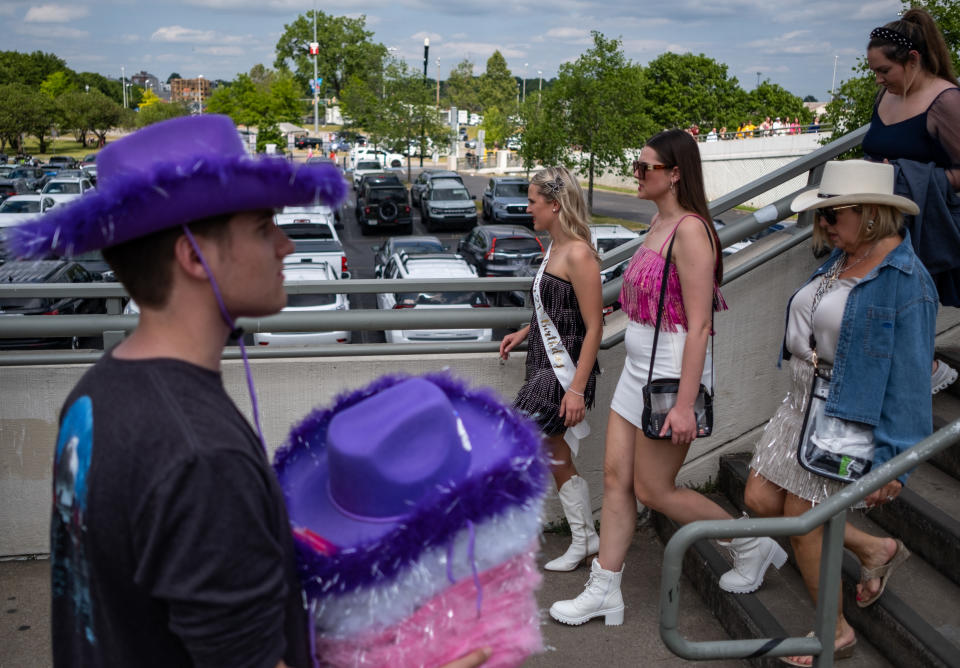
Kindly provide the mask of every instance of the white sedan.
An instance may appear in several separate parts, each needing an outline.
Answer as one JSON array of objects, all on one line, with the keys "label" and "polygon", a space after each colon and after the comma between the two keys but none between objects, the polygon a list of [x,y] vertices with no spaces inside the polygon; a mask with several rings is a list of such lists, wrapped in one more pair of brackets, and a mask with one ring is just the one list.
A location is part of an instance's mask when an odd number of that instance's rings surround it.
[{"label": "white sedan", "polygon": [[56,205],[53,198],[41,195],[14,195],[0,203],[0,227],[8,227],[16,225],[25,220],[38,216]]},{"label": "white sedan", "polygon": [[[351,332],[342,330],[333,331],[257,333],[253,334],[254,345],[277,347],[319,345],[350,342]],[[315,312],[348,310],[350,306],[347,296],[343,294],[305,294],[291,293],[288,297],[288,303],[282,312]],[[283,271],[286,285],[307,281],[340,280],[339,274],[325,262],[316,263],[305,262],[301,263],[285,263]]]}]

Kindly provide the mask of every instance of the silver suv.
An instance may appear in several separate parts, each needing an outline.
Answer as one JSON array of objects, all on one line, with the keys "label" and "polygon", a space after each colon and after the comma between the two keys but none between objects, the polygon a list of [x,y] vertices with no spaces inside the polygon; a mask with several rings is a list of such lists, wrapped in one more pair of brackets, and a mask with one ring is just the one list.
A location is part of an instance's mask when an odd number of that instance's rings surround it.
[{"label": "silver suv", "polygon": [[527,212],[529,183],[525,178],[509,177],[493,177],[489,182],[482,195],[482,213],[484,220],[499,223],[519,224],[529,227],[533,225],[532,217]]},{"label": "silver suv", "polygon": [[453,227],[470,229],[477,224],[477,211],[474,201],[476,196],[471,196],[464,185],[459,180],[449,179],[433,179],[429,183],[421,198],[421,219],[427,231],[433,231],[438,228],[446,228]]}]

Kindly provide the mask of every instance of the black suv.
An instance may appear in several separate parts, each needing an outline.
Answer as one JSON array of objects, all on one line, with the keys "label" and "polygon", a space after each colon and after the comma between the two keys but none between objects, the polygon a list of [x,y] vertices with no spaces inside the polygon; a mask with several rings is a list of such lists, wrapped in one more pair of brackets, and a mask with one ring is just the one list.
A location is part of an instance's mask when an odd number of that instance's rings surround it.
[{"label": "black suv", "polygon": [[368,180],[358,192],[355,214],[362,233],[366,235],[381,230],[395,229],[402,234],[412,234],[413,222],[408,190],[402,184],[387,182],[378,182]]},{"label": "black suv", "polygon": [[311,147],[322,148],[324,143],[321,138],[302,136],[297,136],[294,140],[294,144],[297,149],[303,149]]},{"label": "black suv", "polygon": [[415,206],[420,206],[422,195],[426,190],[431,180],[439,178],[448,179],[456,179],[462,183],[462,178],[457,172],[448,170],[424,169],[417,177],[411,185],[410,191],[412,204]]},{"label": "black suv", "polygon": [[539,265],[544,255],[544,249],[538,238],[526,228],[513,225],[484,225],[476,227],[460,241],[457,250],[469,263],[476,267],[479,276],[508,276],[527,275],[524,270],[531,265]]},{"label": "black suv", "polygon": [[[39,261],[10,261],[0,266],[0,283],[90,283],[95,281],[95,277],[77,262],[60,260],[43,260]],[[105,300],[79,297],[0,297],[0,314],[29,316],[75,314],[106,313]],[[8,339],[0,338],[0,349],[25,348],[78,347],[80,339],[76,336],[68,338],[32,338]]]}]

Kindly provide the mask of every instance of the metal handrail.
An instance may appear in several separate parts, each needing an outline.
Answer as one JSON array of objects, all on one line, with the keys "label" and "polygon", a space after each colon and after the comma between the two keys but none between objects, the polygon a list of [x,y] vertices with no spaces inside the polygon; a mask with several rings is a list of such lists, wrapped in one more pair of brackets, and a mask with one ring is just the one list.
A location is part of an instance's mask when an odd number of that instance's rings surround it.
[{"label": "metal handrail", "polygon": [[[519,326],[530,320],[530,308],[481,308],[381,311],[372,309],[348,311],[285,312],[261,319],[241,319],[239,324],[247,332],[320,331],[340,329],[355,331],[391,329],[470,326],[483,328]],[[137,316],[120,315],[121,300],[128,295],[121,284],[0,284],[0,297],[36,297],[43,296],[104,298],[107,302],[107,314],[89,315],[65,315],[48,318],[0,318],[0,338],[76,336],[108,336],[114,341],[136,327]],[[810,184],[817,183],[824,162],[856,146],[866,131],[864,127],[711,203],[711,214],[716,215],[806,171],[810,173]],[[315,355],[365,355],[392,352],[404,354],[496,351],[498,343],[439,342],[428,344],[357,344],[349,346],[325,346],[267,351],[260,349],[251,351],[253,357],[269,357]],[[404,290],[429,291],[483,290],[493,292],[530,291],[533,277],[497,277],[468,279],[404,279]],[[788,206],[795,194],[791,194],[721,229],[718,234],[724,248],[793,215]],[[300,282],[285,286],[290,294],[373,294],[386,291],[384,278]],[[725,284],[809,238],[808,229],[796,231],[725,275]],[[62,352],[40,354],[18,353],[0,356],[0,365],[27,363],[66,363],[87,361],[91,353]],[[610,268],[632,257],[643,239],[635,239],[601,255],[601,269]],[[618,298],[622,282],[619,278],[603,285],[603,304],[611,304]],[[624,334],[621,330],[604,339],[600,348],[609,349],[623,342]],[[234,353],[228,348],[223,357],[230,358]]]},{"label": "metal handrail", "polygon": [[[799,517],[695,521],[680,528],[668,542],[664,552],[661,586],[660,636],[669,649],[682,658],[697,660],[730,658],[743,659],[767,656],[813,655],[815,668],[833,666],[833,651],[824,652],[822,638],[833,639],[838,615],[838,597],[833,594],[839,588],[846,511],[871,493],[940,452],[960,441],[960,420],[959,418],[835,494]],[[678,630],[680,594],[679,587],[684,554],[697,540],[759,536],[789,536],[806,534],[824,524],[828,525],[823,533],[818,600],[813,637],[770,638],[696,642],[686,640]]]}]

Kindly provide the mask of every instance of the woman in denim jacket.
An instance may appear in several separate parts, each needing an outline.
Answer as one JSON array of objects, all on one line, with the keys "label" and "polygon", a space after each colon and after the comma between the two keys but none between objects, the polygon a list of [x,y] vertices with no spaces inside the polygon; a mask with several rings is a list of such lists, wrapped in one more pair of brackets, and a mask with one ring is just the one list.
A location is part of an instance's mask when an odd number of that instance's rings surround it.
[{"label": "woman in denim jacket", "polygon": [[[833,253],[789,301],[782,359],[789,360],[794,383],[784,402],[765,428],[755,450],[744,500],[755,516],[798,516],[843,487],[844,483],[817,475],[799,466],[797,450],[816,363],[821,370],[833,366],[825,414],[848,421],[874,443],[873,468],[889,460],[933,432],[928,370],[933,351],[938,297],[932,279],[915,254],[908,235],[901,238],[902,213],[916,213],[916,204],[893,193],[894,169],[889,165],[856,160],[827,163],[819,189],[800,194],[791,205],[796,212],[816,208],[815,244],[833,248]],[[844,544],[858,556],[862,566],[857,598],[859,607],[868,607],[880,597],[892,572],[910,554],[900,541],[868,535],[847,523]],[[815,602],[818,595],[822,527],[808,534],[790,538],[806,586]],[[841,612],[836,629],[834,658],[851,656],[857,638]],[[906,474],[867,497],[858,507],[873,507],[896,498],[906,480]],[[788,665],[812,666],[811,656],[781,658]]]}]

